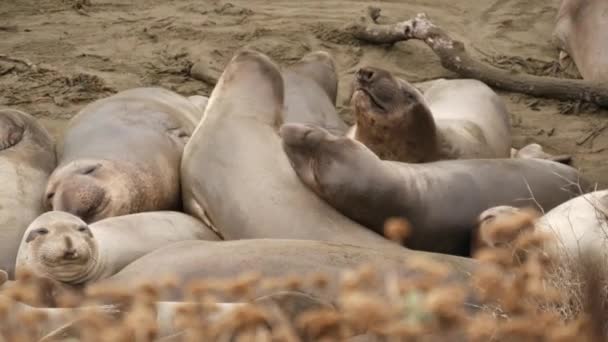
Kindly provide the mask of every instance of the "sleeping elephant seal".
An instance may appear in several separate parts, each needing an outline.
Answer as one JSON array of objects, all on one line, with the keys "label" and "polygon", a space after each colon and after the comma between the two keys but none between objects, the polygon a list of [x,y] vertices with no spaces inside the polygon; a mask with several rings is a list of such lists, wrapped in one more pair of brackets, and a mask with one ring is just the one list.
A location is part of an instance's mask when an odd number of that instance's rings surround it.
[{"label": "sleeping elephant seal", "polygon": [[90,223],[104,218],[146,211],[179,209],[181,205],[179,167],[184,146],[202,115],[200,109],[187,99],[173,92],[160,88],[136,88],[121,92],[110,97],[93,102],[82,109],[69,123],[62,141],[57,150],[59,165],[50,177],[46,191],[46,203],[50,209],[69,212]]},{"label": "sleeping elephant seal", "polygon": [[[407,258],[419,256],[429,256],[434,257],[432,253],[413,252],[403,248],[396,250],[382,250],[339,243],[309,240],[267,239],[249,239],[216,242],[206,241],[188,241],[178,242],[152,252],[135,261],[113,276],[99,283],[98,286],[136,286],[143,283],[154,283],[158,279],[166,276],[179,278],[177,290],[168,292],[168,300],[183,300],[184,291],[192,281],[203,281],[207,279],[232,279],[252,271],[264,278],[286,277],[293,276],[305,278],[309,276],[323,275],[327,286],[322,288],[301,285],[300,290],[324,301],[335,304],[340,286],[339,282],[344,272],[365,264],[371,266],[380,274],[385,271],[391,271],[393,275],[414,276],[406,265]],[[443,259],[450,267],[448,281],[466,281],[477,265],[472,259],[444,255]],[[263,296],[267,290],[262,286],[252,295]]]},{"label": "sleeping elephant seal", "polygon": [[329,53],[322,51],[316,51],[306,55],[299,61],[282,72],[285,90],[284,91],[285,102],[284,123],[302,123],[319,125],[333,133],[341,135],[347,132],[348,126],[337,114],[335,106],[337,94],[338,78],[333,57]]},{"label": "sleeping elephant seal", "polygon": [[[607,256],[605,252],[608,245],[608,190],[602,190],[581,195],[557,206],[544,214],[533,225],[534,230],[547,233],[556,239],[548,245],[549,251],[570,259],[579,257],[581,253],[591,250],[599,252],[605,257]],[[521,208],[509,206],[498,206],[487,209],[479,215],[479,239],[481,246],[494,246],[501,243],[508,243],[512,241],[495,241],[501,237],[489,234],[490,225],[499,220],[508,219],[522,212]]]},{"label": "sleeping elephant seal", "polygon": [[553,37],[560,49],[560,63],[568,58],[572,59],[581,75],[584,79],[594,82],[608,82],[608,3],[604,0],[562,0],[556,21]]},{"label": "sleeping elephant seal", "polygon": [[43,212],[42,201],[47,180],[56,165],[56,161],[53,140],[47,131],[30,115],[17,110],[6,108],[0,108],[0,255],[0,269],[6,271],[9,279],[14,279],[15,260],[22,235],[32,221]]},{"label": "sleeping elephant seal", "polygon": [[89,225],[79,218],[69,213],[58,211],[52,211],[44,214],[33,221],[25,233],[17,257],[17,271],[28,269],[40,276],[72,285],[79,285],[97,281],[111,276],[133,261],[149,252],[177,241],[202,239],[215,241],[219,240],[216,234],[197,219],[182,213],[166,211],[140,213],[108,218]]},{"label": "sleeping elephant seal", "polygon": [[296,124],[284,124],[281,129],[284,148],[296,172],[304,183],[332,206],[354,220],[378,232],[382,230],[385,221],[391,217],[405,217],[412,226],[412,231],[405,245],[413,249],[465,256],[469,256],[472,234],[478,215],[487,208],[499,205],[528,206],[537,204],[547,211],[576,195],[580,178],[578,171],[567,165],[541,159],[486,159],[452,160],[421,164],[412,164],[381,160],[362,143],[347,137],[338,137],[319,127]]},{"label": "sleeping elephant seal", "polygon": [[495,92],[481,81],[470,79],[447,80],[441,79],[434,81],[424,94],[411,84],[383,69],[370,67],[365,67],[356,71],[351,102],[356,119],[356,124],[348,134],[360,141],[384,160],[418,163],[449,159],[506,158],[510,157],[511,139],[510,117],[505,104]]},{"label": "sleeping elephant seal", "polygon": [[227,239],[278,238],[323,240],[383,248],[403,248],[357,224],[336,211],[303,186],[295,173],[282,149],[278,129],[282,122],[284,101],[284,89],[283,78],[276,64],[263,54],[245,49],[235,55],[226,67],[211,95],[205,115],[185,148],[182,163],[182,186],[184,209],[189,213],[210,223]]}]

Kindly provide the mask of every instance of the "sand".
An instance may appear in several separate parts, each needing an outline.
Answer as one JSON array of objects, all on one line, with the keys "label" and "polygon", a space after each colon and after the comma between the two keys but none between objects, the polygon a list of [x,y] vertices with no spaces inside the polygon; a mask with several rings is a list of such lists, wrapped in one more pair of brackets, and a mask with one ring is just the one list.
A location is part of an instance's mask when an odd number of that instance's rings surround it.
[{"label": "sand", "polygon": [[[0,104],[24,110],[38,117],[55,136],[59,136],[68,119],[89,102],[121,90],[139,86],[163,86],[185,95],[209,95],[213,85],[192,78],[189,71],[193,63],[202,62],[211,78],[217,77],[236,49],[246,46],[260,50],[284,65],[294,62],[306,52],[321,49],[331,52],[336,57],[340,78],[338,108],[344,119],[352,122],[348,101],[349,85],[355,69],[366,64],[384,67],[413,83],[443,77],[453,78],[457,76],[442,68],[433,52],[421,42],[403,42],[390,47],[365,45],[341,32],[343,26],[363,13],[367,6],[374,5],[383,9],[381,21],[390,22],[411,18],[418,12],[426,12],[433,21],[464,42],[472,55],[500,67],[548,75],[558,53],[550,37],[559,1],[550,3],[522,0],[415,0],[411,1],[255,0],[230,1],[164,0],[1,0],[0,5]],[[574,155],[574,165],[602,188],[608,183],[608,128],[608,111],[583,107],[578,114],[562,114],[563,109],[572,104],[563,101],[539,99],[513,93],[499,92],[511,111],[516,148],[531,142],[541,143],[551,153],[566,153]],[[556,75],[567,77],[567,73],[558,71]]]}]

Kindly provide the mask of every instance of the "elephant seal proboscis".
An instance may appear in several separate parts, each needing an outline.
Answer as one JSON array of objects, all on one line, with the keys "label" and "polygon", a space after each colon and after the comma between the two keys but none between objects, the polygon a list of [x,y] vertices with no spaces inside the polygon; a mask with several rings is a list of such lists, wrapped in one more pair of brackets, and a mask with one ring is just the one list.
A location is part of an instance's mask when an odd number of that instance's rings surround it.
[{"label": "elephant seal proboscis", "polygon": [[307,239],[331,241],[389,249],[404,249],[399,246],[368,230],[342,215],[321,200],[300,182],[282,149],[278,129],[282,122],[284,102],[284,86],[282,76],[276,64],[263,54],[245,49],[235,55],[226,67],[211,95],[205,115],[185,148],[182,163],[182,187],[184,207],[187,212],[211,223],[227,240],[259,238]]},{"label": "elephant seal proboscis", "polygon": [[332,206],[354,220],[378,232],[382,231],[385,221],[392,217],[405,217],[412,226],[412,232],[405,244],[412,249],[465,256],[469,256],[472,233],[479,214],[487,208],[499,205],[527,206],[538,205],[546,211],[579,194],[579,185],[586,187],[578,171],[570,166],[550,161],[537,159],[487,159],[451,160],[420,164],[412,164],[381,160],[373,152],[360,142],[347,137],[338,137],[319,127],[299,124],[286,124],[281,127],[284,148],[296,172],[304,183]]},{"label": "elephant seal proboscis", "polygon": [[94,102],[84,107],[68,124],[62,142],[57,147],[58,167],[50,176],[46,192],[46,202],[49,209],[69,212],[90,223],[109,217],[147,211],[180,209],[181,205],[179,167],[184,146],[202,115],[201,110],[185,97],[161,88],[134,88]]},{"label": "elephant seal proboscis", "polygon": [[15,261],[20,241],[24,232],[32,221],[43,212],[42,201],[47,180],[56,165],[54,143],[49,133],[29,114],[13,109],[0,106],[0,236],[0,269],[6,271],[9,279],[14,279],[14,273]]},{"label": "elephant seal proboscis", "polygon": [[326,51],[315,51],[304,56],[296,63],[286,68],[282,72],[285,88],[284,95],[285,101],[284,122],[313,124],[321,126],[335,134],[342,135],[348,131],[348,126],[338,115],[335,107],[338,87],[338,77],[333,57]]},{"label": "elephant seal proboscis", "polygon": [[562,0],[557,16],[556,23],[553,33],[553,37],[560,50],[560,64],[565,64],[566,60],[572,59],[582,77],[586,80],[597,83],[601,82],[608,83],[608,22],[607,18],[608,4],[605,0]]},{"label": "elephant seal proboscis", "polygon": [[17,259],[17,273],[21,270],[29,270],[37,275],[72,285],[80,285],[97,281],[108,277],[116,273],[134,260],[154,250],[178,241],[199,239],[215,241],[220,240],[216,234],[197,219],[179,212],[164,211],[140,213],[108,218],[88,225],[81,219],[67,212],[51,211],[43,214],[32,222],[23,236]]},{"label": "elephant seal proboscis", "polygon": [[512,141],[510,119],[506,106],[500,97],[489,87],[480,81],[472,79],[460,79],[454,80],[438,79],[423,93],[410,83],[393,75],[387,70],[371,67],[362,67],[355,73],[351,103],[357,122],[348,135],[362,142],[382,159],[405,162],[418,163],[448,159],[509,158]]}]

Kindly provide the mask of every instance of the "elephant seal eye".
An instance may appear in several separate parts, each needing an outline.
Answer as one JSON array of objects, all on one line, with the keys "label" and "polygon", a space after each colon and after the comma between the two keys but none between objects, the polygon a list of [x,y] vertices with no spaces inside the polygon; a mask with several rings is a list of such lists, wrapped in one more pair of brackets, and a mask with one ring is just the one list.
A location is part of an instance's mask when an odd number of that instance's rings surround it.
[{"label": "elephant seal eye", "polygon": [[28,243],[32,241],[37,237],[41,235],[45,235],[49,233],[48,229],[44,228],[37,228],[39,229],[32,230],[28,235],[26,238],[25,242]]}]

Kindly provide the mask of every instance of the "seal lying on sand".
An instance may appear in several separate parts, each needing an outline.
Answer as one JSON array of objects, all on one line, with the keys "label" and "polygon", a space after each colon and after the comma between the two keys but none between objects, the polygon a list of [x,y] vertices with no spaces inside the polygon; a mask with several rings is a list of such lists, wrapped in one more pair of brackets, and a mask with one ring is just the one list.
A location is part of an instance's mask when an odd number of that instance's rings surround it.
[{"label": "seal lying on sand", "polygon": [[[547,212],[533,224],[533,229],[550,234],[556,239],[548,245],[549,251],[570,258],[577,258],[581,252],[592,250],[598,251],[605,255],[606,248],[608,241],[607,235],[608,229],[608,190],[601,190],[582,195],[563,203]],[[497,206],[486,210],[479,215],[479,239],[482,245],[491,247],[501,243],[508,243],[512,241],[497,241],[501,236],[485,231],[489,229],[490,225],[498,220],[508,219],[521,212],[523,209],[510,206]]]},{"label": "seal lying on sand", "polygon": [[480,81],[471,79],[448,80],[442,79],[436,80],[423,95],[416,87],[383,69],[370,67],[365,67],[356,71],[351,102],[357,120],[349,135],[362,142],[382,159],[406,162],[419,163],[447,159],[506,158],[510,155],[511,142],[510,121],[509,114],[503,101],[493,90]]},{"label": "seal lying on sand", "polygon": [[584,79],[594,82],[608,82],[608,21],[607,17],[608,3],[604,0],[562,0],[556,21],[553,37],[561,50],[560,55],[560,62],[564,62],[567,58],[572,58],[577,68]]},{"label": "seal lying on sand", "polygon": [[538,159],[489,159],[453,160],[422,164],[409,164],[382,160],[360,142],[346,137],[338,137],[319,127],[297,124],[286,124],[280,129],[285,151],[302,182],[335,208],[354,220],[378,232],[382,231],[385,221],[391,217],[405,217],[411,224],[413,230],[405,245],[413,249],[467,256],[470,254],[471,233],[475,226],[477,216],[485,209],[499,205],[529,206],[538,203],[544,210],[548,210],[578,194],[577,183],[581,180],[578,171],[564,164]]},{"label": "seal lying on sand", "polygon": [[329,53],[322,51],[316,51],[306,55],[299,61],[282,72],[285,88],[284,92],[285,100],[284,122],[314,124],[322,127],[337,135],[347,134],[348,126],[337,114],[335,106],[337,94],[338,78],[333,57]]},{"label": "seal lying on sand", "polygon": [[215,241],[220,240],[215,233],[196,219],[183,213],[166,211],[140,213],[104,219],[89,226],[81,219],[69,213],[58,211],[52,211],[44,214],[33,221],[25,233],[17,256],[17,271],[28,269],[38,275],[69,284],[76,285],[92,282],[111,276],[133,261],[149,252],[177,241],[202,239]]},{"label": "seal lying on sand", "polygon": [[[266,56],[255,51],[245,50],[236,54],[226,67],[210,97],[204,120],[199,125],[185,148],[182,163],[182,186],[184,209],[189,213],[210,223],[228,240],[237,239],[270,238],[322,240],[388,249],[404,249],[399,245],[389,241],[354,222],[332,208],[302,184],[290,164],[282,148],[278,130],[282,122],[284,102],[284,91],[283,78],[277,66]],[[315,97],[302,92],[303,101],[318,101]]]},{"label": "seal lying on sand", "polygon": [[56,163],[54,144],[50,135],[32,116],[17,110],[6,108],[0,108],[0,269],[6,271],[9,279],[14,279],[15,260],[21,238],[31,221],[43,212],[42,201],[44,191],[48,177],[55,167]]},{"label": "seal lying on sand", "polygon": [[69,212],[90,223],[104,218],[146,211],[178,209],[180,205],[180,183],[179,166],[184,146],[202,115],[200,109],[187,99],[173,92],[160,88],[135,88],[89,104],[70,120],[61,144],[57,150],[59,165],[50,177],[46,192],[46,203],[50,209]]},{"label": "seal lying on sand", "polygon": [[[431,254],[409,251],[404,248],[397,250],[381,250],[344,244],[307,240],[261,239],[250,239],[218,242],[196,241],[188,241],[178,242],[150,253],[132,263],[115,275],[99,283],[99,287],[127,284],[134,287],[143,283],[153,283],[161,276],[177,276],[182,287],[169,296],[169,300],[180,300],[184,294],[181,290],[190,281],[234,277],[253,271],[263,277],[279,277],[294,276],[303,277],[321,274],[327,277],[327,286],[321,289],[304,285],[301,290],[331,303],[337,298],[338,284],[341,274],[346,269],[351,269],[364,264],[372,265],[378,272],[386,270],[408,272],[405,262],[409,258]],[[451,256],[443,256],[455,281],[468,279],[476,264],[470,259]]]}]

